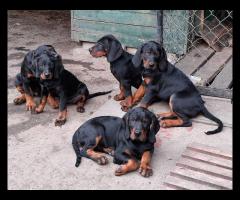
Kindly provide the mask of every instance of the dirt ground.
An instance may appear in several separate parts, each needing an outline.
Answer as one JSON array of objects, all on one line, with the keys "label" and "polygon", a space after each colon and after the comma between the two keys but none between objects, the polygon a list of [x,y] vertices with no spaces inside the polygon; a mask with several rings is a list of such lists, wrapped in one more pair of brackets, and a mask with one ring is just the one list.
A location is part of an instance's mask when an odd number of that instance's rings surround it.
[{"label": "dirt ground", "polygon": [[[154,155],[152,163],[154,171],[153,177],[148,178],[143,178],[136,172],[119,177],[114,176],[114,171],[117,167],[112,161],[111,157],[107,156],[110,161],[108,165],[104,166],[100,166],[88,159],[83,159],[79,168],[75,168],[75,154],[71,144],[72,136],[78,127],[91,116],[110,115],[122,116],[123,114],[118,103],[112,100],[112,98],[118,90],[118,83],[110,72],[109,64],[105,58],[96,59],[90,56],[88,49],[92,44],[85,44],[81,46],[77,43],[71,41],[70,34],[71,24],[70,15],[70,11],[9,11],[8,16],[8,189],[12,189],[16,190],[20,189],[31,190],[40,189],[44,190],[53,189],[75,190],[86,189],[165,189],[162,186],[164,179],[169,172],[174,167],[182,152],[190,142],[200,142],[227,151],[231,151],[232,145],[232,106],[230,101],[214,98],[204,98],[206,104],[210,111],[223,120],[225,126],[222,133],[211,136],[207,136],[203,132],[207,130],[211,130],[216,128],[215,124],[202,117],[194,119],[193,127],[183,128],[161,129],[157,136]],[[14,79],[16,75],[20,70],[20,65],[27,51],[35,48],[43,44],[48,44],[53,45],[58,53],[62,56],[65,68],[74,73],[81,81],[85,82],[89,89],[90,93],[101,91],[114,90],[111,94],[98,97],[89,100],[85,107],[85,113],[81,113],[76,112],[76,106],[72,105],[68,106],[68,119],[65,125],[61,127],[55,127],[54,122],[59,111],[51,108],[47,105],[44,112],[38,115],[31,115],[31,113],[25,110],[25,105],[15,106],[12,101],[18,94],[14,86]],[[153,112],[167,111],[167,105],[159,104],[150,108]]]}]

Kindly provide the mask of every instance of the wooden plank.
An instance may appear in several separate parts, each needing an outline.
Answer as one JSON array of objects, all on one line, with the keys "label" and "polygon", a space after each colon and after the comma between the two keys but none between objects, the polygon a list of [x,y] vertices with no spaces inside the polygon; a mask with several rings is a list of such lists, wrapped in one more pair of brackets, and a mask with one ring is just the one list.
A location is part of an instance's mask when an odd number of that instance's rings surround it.
[{"label": "wooden plank", "polygon": [[97,33],[101,33],[103,32],[107,34],[111,34],[110,33],[114,35],[117,34],[123,35],[127,33],[129,34],[125,36],[130,36],[138,38],[156,38],[157,36],[157,31],[156,29],[152,27],[148,27],[136,26],[124,24],[120,24],[101,22],[92,21],[80,20],[75,20],[74,18],[73,23],[74,30],[79,31],[83,30],[87,32]]},{"label": "wooden plank", "polygon": [[176,177],[169,175],[168,175],[165,180],[164,183],[165,186],[172,187],[177,188],[175,189],[186,190],[216,190],[216,188],[209,186],[194,182],[177,177]]},{"label": "wooden plank", "polygon": [[178,166],[183,167],[200,172],[212,175],[213,176],[219,177],[222,178],[229,180],[232,180],[232,170],[227,169],[220,167],[211,165],[201,162],[193,160],[192,160],[185,158],[182,157],[176,164]]},{"label": "wooden plank", "polygon": [[225,89],[229,88],[229,87],[231,83],[233,78],[232,75],[232,57],[225,65],[221,72],[218,74],[210,86],[210,87],[217,88]]},{"label": "wooden plank", "polygon": [[[102,37],[107,34],[109,34],[109,31],[108,33],[104,32],[99,32],[89,31],[89,32],[85,30],[81,30],[77,31],[71,31],[71,36],[72,40],[77,41],[77,42],[82,41],[95,42]],[[147,41],[147,39],[143,38],[139,38],[133,37],[129,35],[114,33],[114,34],[119,40],[122,44],[123,45],[129,47],[137,47],[143,42]],[[153,37],[152,40],[154,40]]]},{"label": "wooden plank", "polygon": [[203,152],[199,152],[189,149],[188,149],[183,152],[182,157],[190,159],[207,163],[213,165],[221,167],[232,170],[232,161],[224,158],[212,155],[207,154]]},{"label": "wooden plank", "polygon": [[74,12],[73,18],[75,19],[92,21],[99,22],[101,21],[104,22],[119,24],[126,24],[142,26],[148,26],[155,27],[157,26],[157,22],[156,13],[155,15],[147,13],[137,12],[131,12],[131,10],[128,11],[130,12],[124,12],[120,10],[78,10]]},{"label": "wooden plank", "polygon": [[224,158],[230,160],[232,160],[232,153],[230,152],[226,152],[210,146],[194,142],[190,144],[187,147],[187,149],[191,149],[191,150],[203,153],[210,155],[216,156],[217,157]]},{"label": "wooden plank", "polygon": [[203,65],[214,53],[214,51],[206,45],[202,44],[198,45],[195,47],[197,48],[193,47],[190,51],[190,52],[186,54],[186,56],[177,63],[176,66],[187,75],[191,75],[195,70]]},{"label": "wooden plank", "polygon": [[232,189],[232,181],[209,175],[204,173],[199,172],[189,169],[177,166],[176,167],[173,172],[172,170],[170,173],[170,175],[188,180],[194,182],[208,186],[213,187],[217,189]]},{"label": "wooden plank", "polygon": [[199,69],[194,73],[193,74],[193,75],[201,78],[201,85],[204,86],[205,86],[212,81],[215,77],[222,69],[225,63],[231,58],[232,54],[232,48],[226,47],[220,52],[217,52],[212,56],[210,60],[209,60]]},{"label": "wooden plank", "polygon": [[196,87],[201,95],[212,96],[216,97],[225,98],[231,99],[232,97],[232,90],[230,89],[224,89],[214,88],[203,86],[196,85]]}]

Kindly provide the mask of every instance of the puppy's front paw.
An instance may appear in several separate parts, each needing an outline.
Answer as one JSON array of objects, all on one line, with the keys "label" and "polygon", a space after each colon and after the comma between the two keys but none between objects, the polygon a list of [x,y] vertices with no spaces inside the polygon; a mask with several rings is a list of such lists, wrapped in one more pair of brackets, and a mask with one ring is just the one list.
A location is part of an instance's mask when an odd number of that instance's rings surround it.
[{"label": "puppy's front paw", "polygon": [[166,128],[167,126],[167,122],[166,124],[165,120],[161,120],[160,123],[160,127]]},{"label": "puppy's front paw", "polygon": [[95,159],[95,161],[100,165],[106,165],[108,163],[108,159],[104,156],[101,156]]},{"label": "puppy's front paw", "polygon": [[130,109],[126,106],[121,106],[121,110],[124,112],[126,112]]},{"label": "puppy's front paw", "polygon": [[31,113],[34,113],[36,106],[36,104],[32,101],[28,101],[26,104],[26,109],[28,112],[29,110],[34,112]]},{"label": "puppy's front paw", "polygon": [[114,98],[115,101],[120,101],[125,99],[125,97],[119,94],[120,95],[115,95]]},{"label": "puppy's front paw", "polygon": [[56,119],[55,122],[55,126],[61,126],[65,124],[66,120],[66,118],[64,119]]},{"label": "puppy's front paw", "polygon": [[140,175],[142,175],[144,177],[148,177],[153,175],[153,171],[151,167],[146,165],[147,166],[140,166],[139,171]]},{"label": "puppy's front paw", "polygon": [[125,169],[124,170],[124,165],[121,165],[120,167],[115,170],[115,176],[119,176],[123,175],[127,173]]},{"label": "puppy's front paw", "polygon": [[84,107],[77,107],[77,112],[84,113],[85,111]]},{"label": "puppy's front paw", "polygon": [[19,97],[18,97],[14,99],[13,103],[16,105],[20,105],[26,102],[26,101],[25,97],[21,97],[23,96]]},{"label": "puppy's front paw", "polygon": [[43,112],[43,107],[41,105],[36,108],[34,109],[36,110],[32,110],[33,115],[34,114],[38,114]]}]

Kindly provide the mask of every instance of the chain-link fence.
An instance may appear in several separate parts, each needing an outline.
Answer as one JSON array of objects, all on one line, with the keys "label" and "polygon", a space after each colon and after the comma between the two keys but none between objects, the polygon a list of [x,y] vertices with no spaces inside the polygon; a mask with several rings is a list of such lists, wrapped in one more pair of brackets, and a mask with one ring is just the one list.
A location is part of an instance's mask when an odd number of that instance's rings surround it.
[{"label": "chain-link fence", "polygon": [[[181,11],[174,15],[169,15],[169,13],[163,10],[163,17],[165,20],[166,27],[169,27],[170,32],[174,29],[178,32],[171,36],[173,37],[168,38],[168,41],[170,41],[176,45],[179,45],[179,41],[183,38],[186,39],[185,46],[186,52],[188,52],[192,49],[197,48],[199,44],[204,43],[206,44],[216,52],[221,51],[223,47],[230,47],[232,44],[232,26],[233,12],[230,10],[190,10],[186,11]],[[206,56],[199,49],[200,56]],[[188,23],[183,26],[183,21]],[[169,29],[167,28],[164,30],[166,31]]]},{"label": "chain-link fence", "polygon": [[[198,86],[202,86],[203,88],[202,94],[207,94],[211,96],[215,96],[231,98],[232,92],[232,69],[232,29],[233,11],[229,10],[181,10],[171,11],[163,10],[163,43],[166,48],[167,52],[173,52],[177,56],[173,63],[189,76],[194,83]],[[209,90],[205,90],[204,86],[210,89]],[[217,90],[219,89],[224,89],[224,91]]]}]

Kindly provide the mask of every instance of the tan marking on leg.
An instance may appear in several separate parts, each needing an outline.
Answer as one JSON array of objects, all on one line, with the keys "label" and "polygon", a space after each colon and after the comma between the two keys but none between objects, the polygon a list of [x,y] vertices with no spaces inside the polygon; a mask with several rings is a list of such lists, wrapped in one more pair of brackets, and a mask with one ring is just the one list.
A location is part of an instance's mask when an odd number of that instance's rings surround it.
[{"label": "tan marking on leg", "polygon": [[55,98],[49,94],[47,98],[47,102],[52,108],[57,109],[59,106],[59,101]]},{"label": "tan marking on leg", "polygon": [[129,159],[127,163],[123,165],[122,165],[115,171],[115,175],[118,176],[123,175],[129,172],[137,170],[139,167],[139,165],[137,161],[133,159]]},{"label": "tan marking on leg", "polygon": [[160,122],[160,126],[165,128],[170,127],[181,126],[183,124],[183,120],[179,118],[175,119],[172,119],[174,120],[170,119],[162,120]]},{"label": "tan marking on leg", "polygon": [[139,172],[142,176],[147,177],[151,176],[153,172],[152,173],[152,168],[150,167],[151,157],[152,156],[150,152],[151,151],[145,151],[142,156],[141,160],[140,169],[139,167]]},{"label": "tan marking on leg", "polygon": [[36,102],[35,104],[33,97],[31,95],[25,94],[26,100],[26,109],[29,110],[34,110],[36,106]]},{"label": "tan marking on leg", "polygon": [[100,142],[102,138],[101,136],[97,136],[96,139],[96,143],[91,149],[87,149],[87,151],[86,152],[89,157],[100,165],[104,165],[108,163],[108,159],[105,157],[103,153],[98,152],[94,151],[94,147],[95,149],[99,143]]},{"label": "tan marking on leg", "polygon": [[140,86],[134,94],[133,97],[132,105],[134,105],[138,103],[143,97],[145,93],[145,86],[141,84]]},{"label": "tan marking on leg", "polygon": [[41,101],[37,108],[35,109],[36,113],[40,113],[43,112],[44,109],[47,102],[47,98],[45,95],[41,100]]},{"label": "tan marking on leg", "polygon": [[114,96],[114,100],[118,101],[126,99],[125,98],[125,92],[124,88],[120,85],[120,94]]},{"label": "tan marking on leg", "polygon": [[165,117],[178,116],[173,112],[164,112],[166,113],[161,113],[157,114],[157,117]]}]

